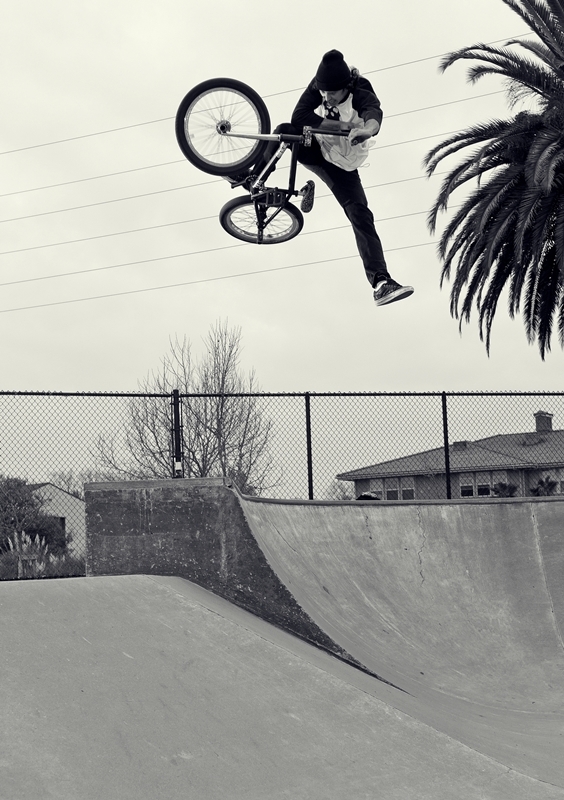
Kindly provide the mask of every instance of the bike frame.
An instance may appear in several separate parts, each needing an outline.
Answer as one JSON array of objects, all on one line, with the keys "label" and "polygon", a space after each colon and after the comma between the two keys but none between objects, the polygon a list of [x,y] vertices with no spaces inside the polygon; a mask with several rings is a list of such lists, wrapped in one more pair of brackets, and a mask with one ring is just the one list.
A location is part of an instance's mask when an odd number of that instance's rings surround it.
[{"label": "bike frame", "polygon": [[[339,136],[348,136],[348,131],[332,131],[304,126],[302,134],[235,134],[226,129],[217,129],[222,135],[235,138],[241,138],[273,142],[280,141],[280,146],[276,151],[260,173],[255,178],[250,186],[251,197],[254,201],[258,227],[258,235],[259,243],[262,238],[262,233],[271,220],[275,218],[291,197],[300,195],[295,187],[298,159],[298,147],[301,143],[307,147],[311,146],[314,134],[319,134]],[[271,189],[263,186],[263,182],[271,172],[271,168],[281,159],[287,149],[291,150],[290,170],[287,188],[283,189],[277,188]],[[276,211],[266,220],[266,214],[269,207],[277,207]],[[234,183],[233,188],[242,184]]]},{"label": "bike frame", "polygon": [[297,160],[298,148],[293,145],[303,144],[311,146],[313,132],[322,132],[318,129],[304,128],[304,133],[300,135],[294,134],[236,134],[226,130],[220,130],[221,134],[227,137],[249,139],[261,141],[276,142],[280,142],[280,146],[265,166],[259,175],[257,175],[250,188],[256,190],[260,188],[264,179],[270,172],[270,168],[280,160],[287,149],[291,148],[292,154],[290,169],[290,174],[287,189],[281,190],[276,190],[284,193],[288,196],[297,195],[298,193],[295,189],[295,180],[297,169]]}]

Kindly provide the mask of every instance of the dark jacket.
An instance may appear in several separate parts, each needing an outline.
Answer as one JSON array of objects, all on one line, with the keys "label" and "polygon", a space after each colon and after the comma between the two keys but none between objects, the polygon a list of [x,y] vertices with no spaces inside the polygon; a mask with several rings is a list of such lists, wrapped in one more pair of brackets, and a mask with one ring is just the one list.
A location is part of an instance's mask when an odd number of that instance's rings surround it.
[{"label": "dark jacket", "polygon": [[[375,119],[381,125],[383,116],[380,102],[368,80],[361,75],[352,80],[348,88],[352,96],[352,106],[363,120]],[[304,126],[318,127],[324,118],[314,112],[322,104],[323,98],[317,87],[316,80],[313,79],[298,101],[291,118],[291,124],[300,129]]]}]

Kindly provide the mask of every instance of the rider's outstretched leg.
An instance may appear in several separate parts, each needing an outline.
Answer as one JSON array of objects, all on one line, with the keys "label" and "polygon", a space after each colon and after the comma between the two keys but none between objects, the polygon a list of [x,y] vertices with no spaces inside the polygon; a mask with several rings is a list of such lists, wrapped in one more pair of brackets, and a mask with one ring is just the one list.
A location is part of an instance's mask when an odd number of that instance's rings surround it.
[{"label": "rider's outstretched leg", "polygon": [[342,207],[352,227],[367,279],[374,291],[374,299],[377,305],[384,305],[407,296],[413,292],[412,287],[404,287],[393,280],[389,274],[382,245],[374,224],[374,217],[368,206],[366,195],[357,170],[347,171],[329,162],[324,158],[318,143],[314,140],[310,148],[300,148],[298,160],[324,181]]}]

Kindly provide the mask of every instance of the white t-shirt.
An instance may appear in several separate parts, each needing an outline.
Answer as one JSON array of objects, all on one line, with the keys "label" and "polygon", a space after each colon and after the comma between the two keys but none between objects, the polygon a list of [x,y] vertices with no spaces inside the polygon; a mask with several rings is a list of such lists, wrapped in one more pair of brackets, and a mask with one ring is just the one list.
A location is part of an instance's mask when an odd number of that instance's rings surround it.
[{"label": "white t-shirt", "polygon": [[[347,171],[353,171],[364,163],[368,155],[371,143],[370,139],[353,146],[347,137],[315,134],[321,148],[324,158],[328,161]],[[352,94],[350,93],[341,104],[329,108],[324,103],[315,111],[321,116],[328,117],[334,108],[338,113],[338,119],[343,122],[351,123],[352,127],[364,128],[364,122],[352,105]]]}]

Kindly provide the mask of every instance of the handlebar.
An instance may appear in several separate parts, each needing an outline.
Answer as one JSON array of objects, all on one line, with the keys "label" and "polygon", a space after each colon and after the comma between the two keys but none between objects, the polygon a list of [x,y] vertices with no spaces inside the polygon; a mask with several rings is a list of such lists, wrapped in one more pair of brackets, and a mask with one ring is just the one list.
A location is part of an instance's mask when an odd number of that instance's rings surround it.
[{"label": "handlebar", "polygon": [[[319,128],[313,128],[309,126],[304,126],[303,131],[303,138],[305,146],[311,146],[312,138],[313,134],[318,134],[335,136],[348,137],[350,131],[334,130],[336,131]],[[299,137],[301,141],[302,137]]]},{"label": "handlebar", "polygon": [[247,134],[235,133],[225,130],[218,130],[223,136],[264,141],[292,143],[303,143],[306,147],[311,145],[313,134],[347,137],[351,131],[330,130],[319,128],[313,128],[309,126],[304,126],[302,134]]}]

